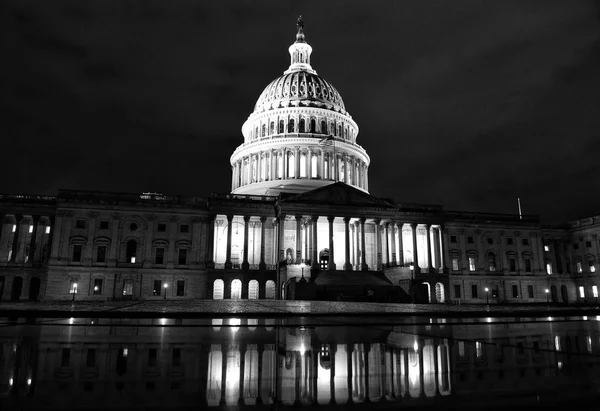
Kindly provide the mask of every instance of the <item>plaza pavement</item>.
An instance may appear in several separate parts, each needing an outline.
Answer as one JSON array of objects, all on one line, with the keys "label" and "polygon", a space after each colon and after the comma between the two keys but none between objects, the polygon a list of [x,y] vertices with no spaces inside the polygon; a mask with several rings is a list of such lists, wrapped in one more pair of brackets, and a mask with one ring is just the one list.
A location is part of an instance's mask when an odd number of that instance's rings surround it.
[{"label": "plaza pavement", "polygon": [[437,317],[500,316],[579,315],[600,315],[600,309],[597,305],[583,306],[563,306],[542,304],[514,305],[488,305],[412,304],[316,301],[248,300],[212,300],[192,299],[173,301],[115,301],[101,302],[79,301],[13,302],[1,302],[0,307],[0,316],[56,316],[133,317],[208,317],[253,316],[270,317],[293,316],[334,316],[338,317],[375,316],[433,316]]}]

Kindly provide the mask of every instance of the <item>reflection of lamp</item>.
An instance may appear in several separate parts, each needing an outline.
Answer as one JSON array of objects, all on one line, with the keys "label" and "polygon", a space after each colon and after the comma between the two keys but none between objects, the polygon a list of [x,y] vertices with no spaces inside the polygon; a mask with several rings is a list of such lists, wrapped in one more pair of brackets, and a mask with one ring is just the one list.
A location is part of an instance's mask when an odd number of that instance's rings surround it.
[{"label": "reflection of lamp", "polygon": [[486,299],[487,305],[489,305],[489,288],[487,287],[485,287]]}]

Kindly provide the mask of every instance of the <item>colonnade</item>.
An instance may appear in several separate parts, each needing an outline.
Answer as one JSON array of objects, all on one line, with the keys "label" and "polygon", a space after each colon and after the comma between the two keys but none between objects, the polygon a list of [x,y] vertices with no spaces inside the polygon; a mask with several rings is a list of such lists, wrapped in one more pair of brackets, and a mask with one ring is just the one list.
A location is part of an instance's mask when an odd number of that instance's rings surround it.
[{"label": "colonnade", "polygon": [[266,181],[296,179],[313,179],[339,181],[368,191],[368,167],[366,163],[357,157],[348,154],[308,147],[298,147],[288,148],[281,148],[262,151],[245,156],[234,163],[232,167],[232,190],[254,183]]},{"label": "colonnade", "polygon": [[354,127],[342,121],[323,118],[318,118],[315,116],[305,116],[301,115],[294,118],[288,116],[273,118],[262,118],[256,119],[254,127],[249,130],[249,140],[256,140],[277,135],[281,135],[299,133],[307,133],[327,135],[331,135],[342,138],[348,141],[354,141],[356,133]]},{"label": "colonnade", "polygon": [[0,214],[0,258],[0,262],[15,263],[23,264],[27,263],[32,264],[42,262],[48,260],[52,237],[50,231],[54,221],[54,216],[26,215],[17,214],[9,215]]}]

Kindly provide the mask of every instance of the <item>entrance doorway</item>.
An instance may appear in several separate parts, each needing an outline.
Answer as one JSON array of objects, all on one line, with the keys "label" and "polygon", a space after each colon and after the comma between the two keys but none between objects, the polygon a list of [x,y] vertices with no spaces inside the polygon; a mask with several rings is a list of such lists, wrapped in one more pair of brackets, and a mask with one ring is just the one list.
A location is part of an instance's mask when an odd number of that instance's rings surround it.
[{"label": "entrance doorway", "polygon": [[19,300],[22,292],[23,278],[18,276],[13,279],[11,290],[11,295],[10,299],[11,301],[15,301]]},{"label": "entrance doorway", "polygon": [[321,270],[327,270],[329,265],[329,250],[326,248],[319,253],[319,265]]}]

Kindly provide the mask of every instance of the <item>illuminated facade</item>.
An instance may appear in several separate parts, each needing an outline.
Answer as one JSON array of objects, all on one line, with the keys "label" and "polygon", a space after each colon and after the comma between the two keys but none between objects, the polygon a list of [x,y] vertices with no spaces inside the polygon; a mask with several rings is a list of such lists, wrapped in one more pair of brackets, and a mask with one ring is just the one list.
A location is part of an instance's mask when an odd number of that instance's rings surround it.
[{"label": "illuminated facade", "polygon": [[74,299],[98,300],[117,299],[266,299],[270,298],[439,303],[456,302],[479,303],[582,302],[597,299],[600,217],[587,218],[559,228],[544,228],[536,217],[447,211],[439,206],[398,203],[368,194],[368,154],[357,142],[358,127],[349,115],[337,90],[311,67],[311,47],[306,42],[300,20],[295,42],[290,46],[291,64],[283,75],[267,85],[242,129],[244,141],[231,156],[232,183],[231,194],[184,198],[153,193],[121,194],[63,190],[55,197],[4,195],[0,198],[0,296],[1,300]]}]

